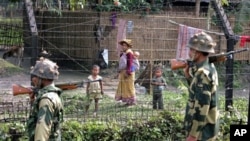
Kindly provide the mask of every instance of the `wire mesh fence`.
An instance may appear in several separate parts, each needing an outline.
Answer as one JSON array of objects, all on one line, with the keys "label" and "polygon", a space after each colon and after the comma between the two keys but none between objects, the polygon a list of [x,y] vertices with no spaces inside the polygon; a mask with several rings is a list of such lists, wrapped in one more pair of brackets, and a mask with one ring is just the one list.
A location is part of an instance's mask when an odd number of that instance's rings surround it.
[{"label": "wire mesh fence", "polygon": [[[132,12],[121,12],[116,10],[107,12],[105,7],[101,7],[101,13],[91,10],[95,5],[86,5],[85,10],[70,11],[69,5],[64,3],[63,8],[68,10],[63,11],[61,16],[46,10],[40,9],[35,11],[36,22],[38,30],[37,47],[37,51],[46,50],[51,54],[50,59],[58,63],[60,67],[60,72],[63,79],[58,81],[70,82],[85,79],[86,75],[82,71],[89,72],[89,66],[100,63],[99,52],[104,49],[108,49],[109,58],[107,68],[101,70],[101,74],[106,78],[113,78],[117,71],[118,55],[119,45],[117,44],[121,26],[125,26],[125,37],[132,39],[134,45],[133,50],[140,52],[141,70],[136,75],[140,82],[144,80],[150,83],[150,77],[152,74],[152,69],[146,69],[150,63],[162,66],[169,90],[177,94],[181,93],[176,83],[185,83],[185,80],[179,71],[172,71],[170,68],[169,59],[176,58],[176,50],[178,43],[179,25],[185,25],[205,30],[211,32],[218,45],[216,49],[216,53],[226,52],[226,47],[227,39],[224,37],[220,21],[213,16],[209,17],[207,11],[208,7],[201,8],[206,12],[197,17],[192,16],[194,7],[181,7],[177,6],[170,8],[171,5],[167,5],[166,10],[159,13],[144,13],[145,6],[138,9],[135,6]],[[126,125],[129,120],[137,120],[146,121],[153,117],[157,117],[160,111],[152,110],[152,99],[138,99],[138,104],[132,108],[128,108],[114,101],[110,102],[101,101],[97,115],[94,115],[94,102],[88,112],[85,112],[85,107],[84,99],[80,99],[65,98],[65,120],[76,120],[82,122],[98,121],[107,122],[114,121],[118,122],[122,125]],[[0,43],[2,48],[9,47],[16,44],[24,44],[25,48],[25,53],[23,65],[25,73],[29,74],[29,69],[33,64],[29,60],[33,57],[31,51],[33,49],[32,42],[32,34],[29,29],[27,17],[23,11],[23,3],[15,4],[12,10],[4,8],[5,3],[0,6],[0,16],[6,20],[0,24]],[[13,83],[17,83],[30,86],[30,79],[29,75],[10,77],[7,75],[0,79],[1,90],[0,101],[0,122],[14,122],[18,121],[25,122],[29,116],[30,108],[29,101],[25,96],[20,99],[16,97],[12,97],[11,86]],[[219,63],[215,65],[218,67],[218,76],[220,81],[220,85],[218,94],[224,98],[226,89],[233,89],[233,98],[226,100],[240,101],[249,97],[249,52],[242,52],[234,56],[235,61],[233,74],[228,74],[234,77],[233,88],[229,88],[225,83],[227,78],[226,69],[226,63]],[[105,84],[105,90],[111,93],[109,99],[114,99],[114,94],[118,83],[118,79],[109,79]],[[183,114],[184,109],[177,106],[178,100],[168,103],[164,103],[165,110],[176,112]],[[239,113],[247,113],[247,107],[240,107],[235,107]],[[233,26],[236,19],[230,15],[229,20]],[[222,113],[225,113],[225,105],[223,102],[220,107]],[[149,76],[138,77],[146,71]],[[7,21],[20,23],[15,25],[6,23]],[[248,34],[250,28],[246,27],[245,32],[242,34]],[[239,42],[236,43],[235,50],[240,48]],[[76,76],[71,75],[66,77],[65,73],[70,74],[80,74]],[[1,75],[6,71],[0,69]],[[116,83],[111,87],[111,81]],[[19,19],[14,22],[12,18]],[[246,42],[245,47],[250,45]],[[146,87],[149,92],[150,86]],[[4,61],[0,59],[0,64]],[[80,93],[85,94],[84,90]],[[123,25],[121,21],[125,21]]]},{"label": "wire mesh fence", "polygon": [[[98,105],[99,109],[96,113],[95,108],[95,104],[96,103],[92,102],[88,111],[86,111],[86,105],[89,104],[84,94],[83,93],[81,97],[63,96],[64,106],[64,114],[63,116],[65,121],[69,120],[73,120],[81,122],[100,121],[104,123],[108,123],[114,121],[122,125],[127,125],[129,120],[138,121],[142,121],[146,122],[153,118],[157,117],[162,110],[157,110],[153,109],[153,106],[151,96],[143,95],[145,94],[138,95],[137,105],[128,108],[125,104],[119,101],[114,101],[112,97],[107,96],[100,101]],[[18,101],[16,99],[5,101],[1,101],[0,104],[1,109],[0,112],[0,121],[4,123],[13,123],[19,121],[25,123],[29,116],[31,108],[30,102],[28,97],[24,97],[20,99],[20,96]],[[176,99],[164,100],[164,110],[173,112],[181,114],[184,114],[185,108],[185,104],[182,103],[184,99],[178,98]],[[248,111],[248,107],[240,107],[243,105],[236,104],[234,108],[237,109],[238,114],[242,115],[241,119],[246,122],[246,116]],[[246,97],[237,97],[233,98],[234,103],[239,103],[243,100],[246,100]],[[221,115],[224,115],[225,107],[224,103],[220,100],[221,102],[219,108],[221,112]],[[223,91],[219,95],[223,100]],[[183,94],[176,93],[176,95],[181,95]]]},{"label": "wire mesh fence", "polygon": [[[74,11],[66,10],[62,11],[62,17],[52,12],[44,10],[35,10],[36,25],[38,30],[37,43],[37,51],[46,50],[51,53],[50,59],[51,59],[65,66],[67,65],[76,70],[87,70],[86,68],[92,64],[100,62],[99,53],[104,49],[108,49],[108,60],[111,62],[117,62],[117,58],[119,55],[119,45],[117,44],[121,26],[127,26],[126,27],[122,34],[128,38],[132,39],[134,46],[133,50],[141,53],[140,59],[142,63],[150,61],[155,61],[164,63],[176,57],[176,48],[178,44],[179,25],[185,25],[211,32],[218,45],[216,48],[217,53],[226,51],[226,39],[223,34],[222,28],[220,24],[218,24],[219,20],[212,17],[203,16],[190,18],[193,14],[189,13],[187,9],[192,9],[192,6],[182,6],[182,10],[187,10],[184,12],[172,10],[168,10],[155,14],[149,14],[145,17],[141,17],[141,14],[134,14],[116,11],[104,12],[97,12],[93,10]],[[23,59],[27,59],[33,58],[31,51],[33,47],[32,44],[32,34],[29,30],[29,19],[24,11],[22,16],[18,16],[23,20],[23,40],[19,41],[19,44],[24,44],[25,48],[24,52],[28,54]],[[249,55],[246,51],[235,55],[235,60],[249,60]],[[13,11],[18,11],[14,8],[20,8],[20,6],[13,6]],[[234,24],[234,18],[229,18],[230,22]],[[11,46],[13,43],[5,43],[5,46]],[[237,44],[235,49],[239,48],[239,44]],[[125,24],[123,25],[121,21],[125,21]],[[178,24],[175,24],[169,21],[173,21]],[[10,38],[16,39],[16,37],[14,36]]]},{"label": "wire mesh fence", "polygon": [[[158,116],[159,111],[152,109],[152,100],[148,101],[145,99],[138,100],[137,105],[133,107],[129,108],[121,102],[112,102],[111,97],[107,96],[99,102],[99,109],[96,114],[94,108],[96,103],[92,102],[90,105],[90,109],[86,112],[86,105],[89,104],[84,94],[81,94],[80,98],[73,97],[67,96],[63,98],[64,104],[64,120],[74,120],[82,122],[94,121],[98,121],[107,122],[114,121],[122,125],[126,125],[129,120],[142,121],[148,121],[150,118]],[[18,97],[19,100],[13,99],[14,100],[1,101],[0,105],[1,109],[0,114],[0,121],[8,123],[9,122],[23,121],[24,123],[28,118],[30,113],[31,107],[29,97],[22,96],[22,98]],[[172,107],[167,107],[170,111],[177,110]],[[108,102],[105,101],[108,99]],[[3,96],[5,95],[0,95]]]}]

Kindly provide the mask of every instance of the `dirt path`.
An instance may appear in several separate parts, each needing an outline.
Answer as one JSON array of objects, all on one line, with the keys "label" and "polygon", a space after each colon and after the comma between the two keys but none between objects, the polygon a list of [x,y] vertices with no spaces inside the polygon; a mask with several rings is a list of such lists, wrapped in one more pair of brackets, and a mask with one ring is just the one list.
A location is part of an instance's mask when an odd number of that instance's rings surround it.
[{"label": "dirt path", "polygon": [[[14,74],[16,75],[5,77],[7,76],[1,75],[0,76],[0,100],[3,99],[12,99],[12,84],[20,84],[26,86],[30,86],[30,76],[29,72],[30,68],[30,62],[29,60],[25,60],[22,64],[23,70],[24,68],[24,73]],[[104,89],[104,93],[109,96],[113,98],[118,84],[118,79],[114,79],[115,72],[116,71],[111,69],[109,70],[102,70],[101,74],[100,74],[103,78]],[[86,80],[86,79],[89,74],[83,73],[76,71],[68,69],[65,69],[59,68],[60,75],[58,80],[55,81],[55,83],[61,83],[65,82],[66,83]],[[248,87],[243,87],[238,89],[234,89],[234,95],[236,96],[249,98],[249,87],[247,86]],[[177,88],[169,86],[167,90],[173,91],[179,94],[179,90]],[[223,89],[219,91],[220,96],[225,94],[225,90]],[[14,59],[10,58],[8,61],[13,63]],[[85,90],[85,88],[82,89]]]},{"label": "dirt path", "polygon": [[[12,92],[12,85],[15,84],[20,84],[24,86],[30,86],[30,75],[29,73],[31,65],[30,66],[30,61],[29,59],[25,59],[22,63],[22,67],[24,71],[21,73],[16,74],[11,76],[5,76],[4,74],[0,74],[0,100],[11,100],[13,99]],[[60,71],[59,79],[54,82],[57,83],[68,83],[73,82],[82,81],[86,80],[89,74],[76,71],[59,67],[59,73]],[[116,86],[117,88],[118,80],[116,79],[112,79],[111,75],[109,75],[106,71],[106,70],[101,71],[101,76],[103,76],[104,91],[106,95],[111,96],[109,97],[114,97]],[[5,61],[7,61],[13,64],[15,63],[15,58],[9,58]],[[2,53],[1,51],[0,55],[0,57]],[[0,60],[0,61],[4,61],[4,60]],[[85,90],[85,88],[82,89]],[[111,74],[113,73],[112,71]]]},{"label": "dirt path", "polygon": [[[4,100],[8,99],[12,99],[12,84],[19,84],[25,86],[30,86],[30,75],[27,73],[22,73],[12,76],[8,77],[4,77],[0,78],[0,88],[1,90],[0,95],[3,94],[5,94],[5,96],[1,96],[1,99],[5,99]],[[64,72],[64,71],[60,73],[59,79],[54,82],[57,83],[67,83],[79,81],[83,81],[87,79],[88,74],[81,73],[68,71]],[[116,79],[112,79],[105,77],[103,77],[104,90],[105,94],[111,97],[114,97],[115,92],[118,82],[118,80]],[[85,90],[84,87],[83,90]]]}]

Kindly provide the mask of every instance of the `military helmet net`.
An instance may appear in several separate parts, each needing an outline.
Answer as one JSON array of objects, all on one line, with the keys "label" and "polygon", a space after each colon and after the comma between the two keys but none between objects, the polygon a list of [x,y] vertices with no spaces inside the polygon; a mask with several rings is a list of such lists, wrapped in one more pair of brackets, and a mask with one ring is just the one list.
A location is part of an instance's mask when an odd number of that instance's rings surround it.
[{"label": "military helmet net", "polygon": [[203,32],[195,34],[193,37],[192,36],[188,43],[187,47],[203,52],[212,53],[216,52],[214,50],[214,48],[216,45],[216,44],[213,40],[211,36]]},{"label": "military helmet net", "polygon": [[59,74],[58,69],[58,68],[57,64],[53,62],[48,59],[42,58],[40,58],[36,63],[34,67],[31,68],[31,72],[30,72],[31,74],[44,79],[50,79],[55,80],[53,79],[58,79]]}]

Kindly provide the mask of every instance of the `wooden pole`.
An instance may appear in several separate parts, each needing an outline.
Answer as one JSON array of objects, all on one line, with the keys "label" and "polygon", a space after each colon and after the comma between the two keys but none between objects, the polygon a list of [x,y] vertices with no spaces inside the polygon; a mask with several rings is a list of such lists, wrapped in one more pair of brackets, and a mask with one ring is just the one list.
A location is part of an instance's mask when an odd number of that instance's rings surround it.
[{"label": "wooden pole", "polygon": [[[247,125],[250,125],[250,92],[249,90],[248,101],[248,120]],[[249,88],[250,88],[250,87],[249,86]]]},{"label": "wooden pole", "polygon": [[208,13],[207,18],[207,30],[210,30],[210,26],[212,11],[213,13],[211,6],[211,1],[210,1],[208,6],[208,10],[207,15]]},{"label": "wooden pole", "polygon": [[151,96],[152,92],[152,84],[151,86],[152,77],[153,73],[152,75],[153,61],[153,51],[152,53],[153,45],[153,29],[151,32],[151,38],[150,42],[151,40],[150,47],[150,73],[149,84],[150,88],[149,86],[150,90],[149,88],[149,93]]},{"label": "wooden pole", "polygon": [[195,16],[198,17],[199,17],[200,11],[200,4],[201,0],[196,0],[195,3],[196,1],[195,6]]},{"label": "wooden pole", "polygon": [[98,4],[101,5],[102,4],[102,0],[98,0]]}]

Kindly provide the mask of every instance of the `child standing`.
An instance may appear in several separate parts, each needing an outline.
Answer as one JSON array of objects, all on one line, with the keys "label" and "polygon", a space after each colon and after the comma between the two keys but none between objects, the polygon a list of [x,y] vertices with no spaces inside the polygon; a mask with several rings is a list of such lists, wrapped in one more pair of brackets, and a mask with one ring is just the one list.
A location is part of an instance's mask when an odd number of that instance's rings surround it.
[{"label": "child standing", "polygon": [[162,76],[162,69],[160,67],[156,67],[155,71],[154,72],[154,77],[152,79],[151,85],[153,85],[153,109],[164,109],[163,103],[163,99],[162,94],[164,87],[167,85],[165,80]]},{"label": "child standing", "polygon": [[101,100],[103,93],[103,89],[102,78],[99,74],[100,68],[98,65],[93,65],[91,75],[88,76],[88,81],[86,89],[87,97],[89,101],[89,102],[86,106],[86,113],[88,110],[90,105],[93,100],[95,101],[95,108],[94,115],[95,117],[98,111],[98,103],[100,98]]}]

